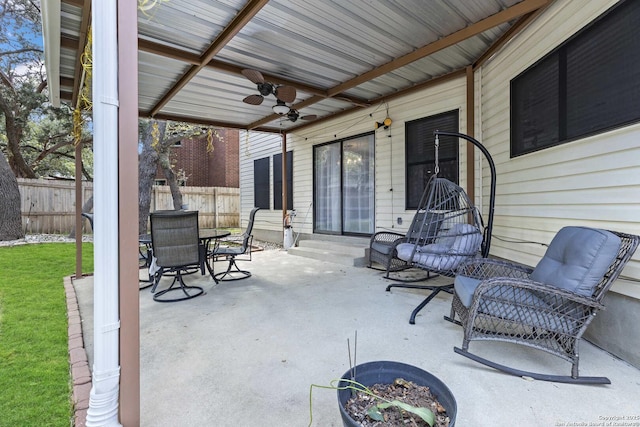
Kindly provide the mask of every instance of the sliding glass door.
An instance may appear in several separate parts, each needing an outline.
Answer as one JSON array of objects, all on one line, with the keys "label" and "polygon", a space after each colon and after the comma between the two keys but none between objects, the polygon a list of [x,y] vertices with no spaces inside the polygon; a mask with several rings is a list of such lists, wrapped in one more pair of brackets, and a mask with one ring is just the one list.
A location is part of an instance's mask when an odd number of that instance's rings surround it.
[{"label": "sliding glass door", "polygon": [[372,234],[374,230],[374,134],[371,133],[314,147],[314,231],[319,233],[342,234]]}]

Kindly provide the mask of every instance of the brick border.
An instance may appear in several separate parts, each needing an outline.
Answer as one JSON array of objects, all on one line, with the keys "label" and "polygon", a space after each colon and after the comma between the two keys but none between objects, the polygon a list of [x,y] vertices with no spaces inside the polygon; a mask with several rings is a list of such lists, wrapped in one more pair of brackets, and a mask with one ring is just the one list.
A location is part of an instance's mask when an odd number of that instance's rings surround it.
[{"label": "brick border", "polygon": [[73,391],[72,396],[74,416],[73,417],[75,427],[86,427],[86,421],[87,411],[89,407],[89,398],[92,385],[92,378],[88,363],[87,355],[85,350],[80,313],[77,299],[73,283],[73,276],[64,277],[64,286],[67,304],[68,336],[69,360]]}]

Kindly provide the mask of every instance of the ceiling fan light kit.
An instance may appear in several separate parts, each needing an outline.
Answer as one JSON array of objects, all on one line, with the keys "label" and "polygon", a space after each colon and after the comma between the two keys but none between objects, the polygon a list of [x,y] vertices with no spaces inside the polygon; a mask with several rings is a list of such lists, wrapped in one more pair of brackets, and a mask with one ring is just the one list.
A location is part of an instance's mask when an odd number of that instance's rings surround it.
[{"label": "ceiling fan light kit", "polygon": [[283,101],[279,100],[278,100],[276,104],[272,108],[275,114],[282,115],[288,114],[291,110]]}]

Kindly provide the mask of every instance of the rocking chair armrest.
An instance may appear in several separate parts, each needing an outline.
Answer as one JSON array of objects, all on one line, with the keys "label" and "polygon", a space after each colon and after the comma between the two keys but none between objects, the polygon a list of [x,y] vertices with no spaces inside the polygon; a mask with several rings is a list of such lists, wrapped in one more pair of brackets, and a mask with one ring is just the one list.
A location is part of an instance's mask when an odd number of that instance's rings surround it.
[{"label": "rocking chair armrest", "polygon": [[531,306],[539,303],[545,305],[545,311],[556,310],[560,313],[579,306],[589,307],[596,310],[601,310],[606,307],[594,298],[582,295],[529,279],[521,278],[496,277],[481,282],[474,292],[473,301],[470,311],[477,311],[478,307],[483,299],[499,300],[503,303],[507,303],[515,305],[526,305]]},{"label": "rocking chair armrest", "polygon": [[370,244],[377,242],[387,243],[391,244],[395,242],[399,239],[403,239],[406,235],[400,233],[385,231],[375,233],[370,240]]},{"label": "rocking chair armrest", "polygon": [[513,278],[528,279],[534,268],[522,264],[496,259],[475,257],[464,261],[457,270],[455,274],[482,280],[498,277],[505,278]]}]

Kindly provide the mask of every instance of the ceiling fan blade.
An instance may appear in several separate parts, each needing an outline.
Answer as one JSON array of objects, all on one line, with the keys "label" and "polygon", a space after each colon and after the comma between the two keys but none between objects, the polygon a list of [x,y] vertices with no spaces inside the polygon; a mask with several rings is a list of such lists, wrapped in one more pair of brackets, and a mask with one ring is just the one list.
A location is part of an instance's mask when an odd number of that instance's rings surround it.
[{"label": "ceiling fan blade", "polygon": [[315,120],[317,117],[317,115],[308,115],[300,117],[301,120]]},{"label": "ceiling fan blade", "polygon": [[262,95],[249,95],[243,99],[243,103],[244,102],[251,105],[259,105],[263,102],[264,98]]},{"label": "ceiling fan blade", "polygon": [[264,78],[261,72],[256,70],[250,69],[243,69],[241,72],[244,76],[252,82],[256,84],[260,83],[264,83]]},{"label": "ceiling fan blade", "polygon": [[287,103],[291,103],[295,100],[296,96],[296,89],[291,86],[277,86],[275,93],[276,98],[283,101]]}]

